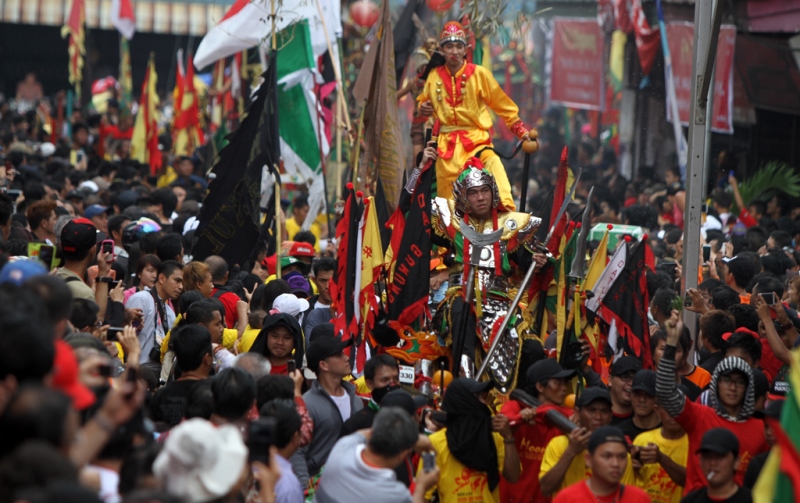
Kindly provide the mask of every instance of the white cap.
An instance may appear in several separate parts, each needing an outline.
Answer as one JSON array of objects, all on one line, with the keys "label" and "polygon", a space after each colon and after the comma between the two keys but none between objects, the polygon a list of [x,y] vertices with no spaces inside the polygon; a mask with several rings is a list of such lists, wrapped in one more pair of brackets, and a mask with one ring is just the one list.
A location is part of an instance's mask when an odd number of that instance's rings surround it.
[{"label": "white cap", "polygon": [[240,479],[247,462],[248,451],[237,428],[231,425],[216,427],[207,420],[195,418],[183,422],[172,429],[160,453],[153,464],[153,473],[163,484],[166,491],[188,502],[197,503],[214,501],[227,495]]},{"label": "white cap", "polygon": [[192,230],[196,230],[199,225],[199,221],[196,216],[192,216],[187,219],[182,230],[182,234],[185,235]]},{"label": "white cap", "polygon": [[45,142],[40,145],[39,149],[40,153],[43,157],[50,157],[55,153],[56,149],[55,145],[49,142]]},{"label": "white cap", "polygon": [[291,316],[295,317],[308,310],[310,305],[308,301],[297,297],[293,294],[281,294],[273,301],[273,309],[277,310],[282,313],[288,314]]},{"label": "white cap", "polygon": [[78,189],[87,189],[95,193],[99,191],[99,187],[98,186],[95,182],[90,180],[86,180],[79,185]]}]

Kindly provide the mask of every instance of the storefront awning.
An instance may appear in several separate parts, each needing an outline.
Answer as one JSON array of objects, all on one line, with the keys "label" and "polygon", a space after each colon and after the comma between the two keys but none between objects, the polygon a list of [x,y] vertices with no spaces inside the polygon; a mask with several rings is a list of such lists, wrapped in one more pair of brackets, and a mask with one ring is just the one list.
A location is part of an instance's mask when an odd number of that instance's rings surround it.
[{"label": "storefront awning", "polygon": [[[230,3],[225,1],[208,3],[202,2],[160,2],[138,0],[134,2],[136,21],[136,32],[202,36],[221,20]],[[55,26],[62,26],[71,6],[71,0],[0,0],[0,22],[20,24]],[[86,24],[87,28],[114,29],[110,22],[111,0],[85,0]]]}]

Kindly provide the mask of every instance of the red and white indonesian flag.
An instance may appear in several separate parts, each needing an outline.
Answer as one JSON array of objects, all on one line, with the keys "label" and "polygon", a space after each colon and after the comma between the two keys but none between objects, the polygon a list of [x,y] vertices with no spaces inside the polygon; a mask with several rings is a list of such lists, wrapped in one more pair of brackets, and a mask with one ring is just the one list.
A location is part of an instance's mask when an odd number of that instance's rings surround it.
[{"label": "red and white indonesian flag", "polygon": [[[218,60],[264,43],[269,44],[271,34],[270,9],[270,0],[236,0],[220,22],[206,34],[199,46],[194,58],[194,64],[197,69],[202,69]],[[341,0],[296,0],[292,2],[283,2],[277,9],[276,30],[279,31],[301,20],[308,19],[314,55],[321,55],[328,49],[323,25],[327,30],[328,37],[336,54],[331,56],[338,62],[337,39],[342,36],[341,13]]]},{"label": "red and white indonesian flag", "polygon": [[111,5],[111,23],[125,38],[129,40],[133,37],[135,30],[135,15],[132,0],[112,0]]}]

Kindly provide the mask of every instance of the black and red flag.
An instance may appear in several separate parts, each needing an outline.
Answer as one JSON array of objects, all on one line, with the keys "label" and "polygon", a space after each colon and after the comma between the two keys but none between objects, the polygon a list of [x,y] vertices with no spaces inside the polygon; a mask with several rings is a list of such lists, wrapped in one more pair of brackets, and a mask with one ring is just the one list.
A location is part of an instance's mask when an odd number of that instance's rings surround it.
[{"label": "black and red flag", "polygon": [[[390,219],[390,225],[394,225],[390,247],[391,258],[390,263],[390,278],[387,289],[388,311],[388,319],[397,321],[404,326],[410,324],[427,310],[430,286],[431,236],[431,189],[435,173],[433,165],[429,162],[418,175],[412,194],[405,190],[401,191],[401,200],[394,214]],[[407,215],[402,215],[407,208]]]},{"label": "black and red flag", "polygon": [[[649,259],[652,254],[647,243],[647,239],[645,235],[641,240],[630,247],[624,268],[606,293],[600,305],[600,313],[602,318],[611,325],[615,325],[618,336],[616,347],[612,347],[615,353],[621,350],[642,360],[643,368],[652,369],[653,365],[650,348],[650,335],[647,316],[649,301],[646,278]],[[610,333],[608,343],[614,345],[614,336]]]},{"label": "black and red flag", "polygon": [[335,277],[331,285],[331,293],[335,303],[336,312],[333,321],[336,333],[341,333],[345,340],[359,332],[355,316],[355,298],[357,294],[356,275],[357,259],[360,254],[357,244],[361,214],[361,206],[358,200],[358,196],[354,190],[352,183],[348,183],[344,194],[345,204],[343,214],[336,227],[336,239],[338,244],[337,255],[337,268]]}]

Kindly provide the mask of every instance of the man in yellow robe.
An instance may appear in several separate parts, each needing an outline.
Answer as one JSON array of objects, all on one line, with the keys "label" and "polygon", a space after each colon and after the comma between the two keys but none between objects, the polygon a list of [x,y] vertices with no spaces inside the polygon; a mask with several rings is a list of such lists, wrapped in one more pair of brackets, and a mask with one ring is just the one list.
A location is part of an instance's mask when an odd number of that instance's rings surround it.
[{"label": "man in yellow robe", "polygon": [[466,61],[467,39],[465,30],[460,23],[452,21],[445,24],[439,43],[446,60],[445,64],[430,72],[421,93],[417,99],[420,114],[437,118],[441,127],[438,141],[439,157],[436,164],[437,180],[437,196],[452,199],[452,184],[456,179],[465,163],[471,157],[478,157],[486,168],[492,173],[499,189],[502,205],[509,211],[513,211],[515,207],[508,178],[500,158],[491,150],[479,151],[492,146],[489,130],[493,125],[489,109],[499,116],[519,139],[529,140],[529,132],[520,118],[518,106],[506,95],[489,70]]}]

